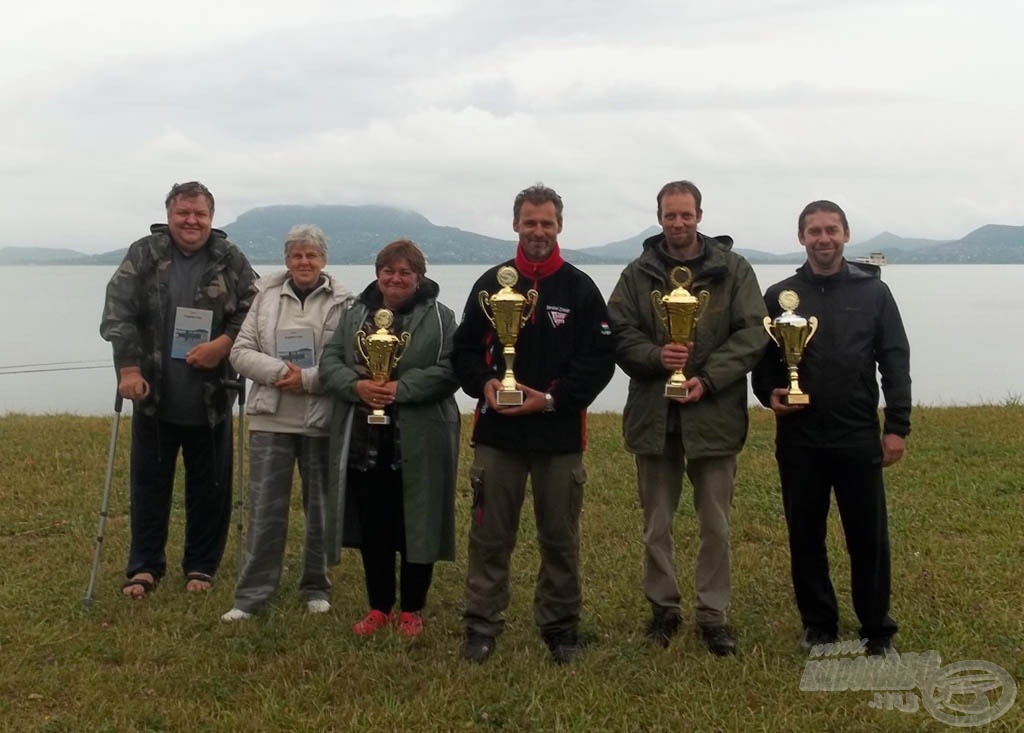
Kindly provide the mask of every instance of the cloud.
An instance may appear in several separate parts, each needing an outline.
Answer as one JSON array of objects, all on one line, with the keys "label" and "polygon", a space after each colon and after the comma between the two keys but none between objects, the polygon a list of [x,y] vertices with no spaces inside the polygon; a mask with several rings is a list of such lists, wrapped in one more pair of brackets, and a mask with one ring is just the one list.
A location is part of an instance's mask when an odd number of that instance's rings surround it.
[{"label": "cloud", "polygon": [[807,200],[828,196],[847,203],[855,232],[951,238],[987,222],[1020,223],[1023,216],[1015,193],[1024,158],[1017,140],[1024,123],[1024,101],[1016,93],[1016,36],[1024,11],[1014,2],[834,2],[727,0],[699,5],[642,0],[634,3],[570,0],[551,6],[519,6],[480,1],[310,2],[180,2],[168,8],[114,0],[91,6],[57,2],[17,6],[0,32],[0,161],[6,206],[0,213],[0,246],[31,243],[94,250],[124,246],[162,216],[163,195],[173,181],[199,178],[215,189],[220,225],[254,206],[273,203],[385,203],[415,209],[437,223],[509,238],[511,200],[518,189],[542,179],[566,198],[566,246],[597,245],[632,235],[654,222],[654,193],[666,180],[689,177],[705,190],[705,230],[734,233],[740,245],[778,251],[794,249],[792,219]]}]

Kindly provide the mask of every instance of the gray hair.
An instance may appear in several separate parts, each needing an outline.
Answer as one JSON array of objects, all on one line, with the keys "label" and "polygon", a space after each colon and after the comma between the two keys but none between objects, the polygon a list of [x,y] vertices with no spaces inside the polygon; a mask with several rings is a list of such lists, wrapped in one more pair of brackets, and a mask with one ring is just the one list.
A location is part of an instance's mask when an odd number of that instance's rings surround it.
[{"label": "gray hair", "polygon": [[314,225],[303,224],[292,227],[286,236],[284,244],[284,254],[287,257],[292,247],[303,244],[315,247],[322,256],[326,259],[328,250],[327,239],[323,231],[318,227]]}]

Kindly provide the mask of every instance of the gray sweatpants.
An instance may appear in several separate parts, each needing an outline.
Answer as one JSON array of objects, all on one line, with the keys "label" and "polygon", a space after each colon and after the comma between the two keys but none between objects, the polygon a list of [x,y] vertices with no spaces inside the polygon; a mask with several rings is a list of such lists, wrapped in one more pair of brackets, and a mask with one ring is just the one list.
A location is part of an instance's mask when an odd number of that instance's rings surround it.
[{"label": "gray sweatpants", "polygon": [[243,566],[235,593],[234,606],[251,614],[267,603],[279,585],[287,536],[289,509],[294,466],[298,462],[302,488],[302,501],[306,524],[299,591],[303,600],[330,599],[331,585],[326,574],[326,560],[324,542],[324,494],[327,482],[329,438],[308,436],[297,434],[251,431],[249,436],[250,452],[250,513]]}]

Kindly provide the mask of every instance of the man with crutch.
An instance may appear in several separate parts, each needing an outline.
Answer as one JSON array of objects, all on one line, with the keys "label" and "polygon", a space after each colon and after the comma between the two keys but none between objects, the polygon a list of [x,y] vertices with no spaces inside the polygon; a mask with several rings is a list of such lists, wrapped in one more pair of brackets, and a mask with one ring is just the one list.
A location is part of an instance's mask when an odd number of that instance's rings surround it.
[{"label": "man with crutch", "polygon": [[185,464],[185,540],[181,567],[189,593],[209,590],[223,554],[231,516],[232,448],[231,396],[223,381],[231,375],[227,357],[255,294],[255,275],[245,256],[219,229],[213,229],[214,197],[204,185],[195,181],[174,185],[165,200],[167,224],[154,224],[149,235],[133,243],[107,287],[100,335],[112,344],[120,396],[133,400],[131,459],[131,540],[123,594],[140,600],[153,590],[166,571],[166,544],[176,461],[180,450]]}]

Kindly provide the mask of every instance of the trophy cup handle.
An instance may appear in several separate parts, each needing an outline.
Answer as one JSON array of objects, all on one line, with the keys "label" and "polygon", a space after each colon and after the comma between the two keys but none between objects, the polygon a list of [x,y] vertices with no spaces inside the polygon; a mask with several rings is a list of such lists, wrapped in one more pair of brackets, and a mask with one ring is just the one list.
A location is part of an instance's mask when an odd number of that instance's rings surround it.
[{"label": "trophy cup handle", "polygon": [[778,346],[780,346],[779,342],[775,335],[773,326],[773,322],[770,316],[765,316],[763,320],[763,324],[766,331],[769,336],[774,343]]},{"label": "trophy cup handle", "polygon": [[522,315],[520,325],[523,326],[530,320],[535,310],[539,297],[539,292],[531,288],[526,294],[526,306]]},{"label": "trophy cup handle", "polygon": [[662,301],[662,292],[655,290],[651,292],[651,299],[654,312],[656,316],[662,323],[667,330],[668,324],[667,312]]},{"label": "trophy cup handle", "polygon": [[808,318],[808,323],[810,327],[810,331],[807,338],[805,342],[805,346],[809,342],[816,332],[819,324],[816,316],[812,316]]},{"label": "trophy cup handle", "polygon": [[696,323],[703,315],[708,306],[710,299],[710,293],[706,290],[702,290],[697,294],[698,304],[695,310],[694,323]]},{"label": "trophy cup handle", "polygon": [[399,343],[396,347],[392,357],[392,366],[397,365],[407,349],[411,336],[409,332],[403,332],[399,338]]},{"label": "trophy cup handle", "polygon": [[367,337],[366,333],[362,330],[359,330],[356,335],[356,344],[358,352],[366,363],[369,363],[369,358],[366,345]]},{"label": "trophy cup handle", "polygon": [[496,328],[495,322],[489,310],[490,299],[490,295],[487,291],[483,290],[479,292],[478,297],[479,304],[485,316],[492,326]]}]

